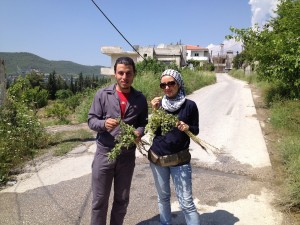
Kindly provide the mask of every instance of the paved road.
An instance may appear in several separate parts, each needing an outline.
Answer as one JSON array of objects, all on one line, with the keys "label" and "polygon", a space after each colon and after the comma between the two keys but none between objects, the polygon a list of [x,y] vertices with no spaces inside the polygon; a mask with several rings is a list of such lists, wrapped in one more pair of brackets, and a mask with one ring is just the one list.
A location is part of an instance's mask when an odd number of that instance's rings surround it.
[{"label": "paved road", "polygon": [[[259,122],[255,117],[256,113],[250,88],[243,82],[233,79],[225,74],[218,74],[216,84],[200,89],[188,97],[197,103],[200,115],[200,133],[198,137],[222,150],[223,154],[215,155],[211,152],[206,153],[195,144],[191,145],[193,172],[193,191],[196,205],[201,215],[201,225],[284,225],[284,215],[272,206],[276,196],[272,189],[272,182],[273,176],[270,161]],[[91,202],[90,167],[95,149],[94,143],[85,143],[82,147],[61,158],[56,158],[49,161],[39,162],[33,167],[31,172],[19,176],[19,181],[13,186],[0,191],[0,225],[26,224],[65,225],[89,224]],[[124,225],[159,225],[156,198],[152,175],[147,160],[138,154],[131,193],[131,199]],[[172,207],[174,225],[183,225],[185,223],[173,192]]]}]

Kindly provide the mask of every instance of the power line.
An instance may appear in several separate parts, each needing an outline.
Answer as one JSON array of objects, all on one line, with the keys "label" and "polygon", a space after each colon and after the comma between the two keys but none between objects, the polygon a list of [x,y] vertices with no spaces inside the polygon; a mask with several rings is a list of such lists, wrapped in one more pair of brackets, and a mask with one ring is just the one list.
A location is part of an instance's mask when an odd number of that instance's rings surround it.
[{"label": "power line", "polygon": [[134,47],[125,37],[118,29],[105,14],[100,8],[94,1],[95,0],[91,0],[98,9],[109,22],[115,29],[123,38],[132,48],[136,53],[146,61],[146,60]]}]

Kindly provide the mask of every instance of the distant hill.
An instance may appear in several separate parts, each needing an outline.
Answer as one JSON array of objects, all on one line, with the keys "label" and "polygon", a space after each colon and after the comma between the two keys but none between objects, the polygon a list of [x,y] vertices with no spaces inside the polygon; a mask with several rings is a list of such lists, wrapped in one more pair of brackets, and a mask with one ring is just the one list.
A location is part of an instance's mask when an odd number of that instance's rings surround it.
[{"label": "distant hill", "polygon": [[55,70],[57,74],[66,75],[78,75],[81,71],[85,75],[99,75],[101,66],[90,66],[82,65],[69,61],[54,61],[45,59],[33,54],[24,52],[14,53],[0,52],[0,58],[4,59],[5,65],[5,70],[7,75],[11,75],[22,74],[27,73],[33,69],[36,69],[43,73],[50,73]]}]

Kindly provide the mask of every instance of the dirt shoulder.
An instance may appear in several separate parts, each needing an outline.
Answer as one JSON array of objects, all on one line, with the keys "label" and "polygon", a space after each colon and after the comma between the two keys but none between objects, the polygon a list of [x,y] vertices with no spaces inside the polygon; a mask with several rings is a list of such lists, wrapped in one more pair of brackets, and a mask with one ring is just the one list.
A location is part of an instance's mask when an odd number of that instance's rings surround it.
[{"label": "dirt shoulder", "polygon": [[[284,198],[284,193],[283,193],[286,176],[287,176],[284,165],[283,165],[281,156],[276,144],[280,140],[280,136],[272,126],[269,121],[270,121],[270,111],[267,107],[262,96],[262,90],[252,84],[248,85],[250,86],[257,114],[257,119],[259,120],[268,151],[272,167],[274,177],[272,186],[274,190],[279,196],[280,198]],[[290,210],[281,205],[280,199],[278,202],[274,203],[284,212],[285,216],[285,224],[293,225],[300,225],[300,213],[291,212]]]}]

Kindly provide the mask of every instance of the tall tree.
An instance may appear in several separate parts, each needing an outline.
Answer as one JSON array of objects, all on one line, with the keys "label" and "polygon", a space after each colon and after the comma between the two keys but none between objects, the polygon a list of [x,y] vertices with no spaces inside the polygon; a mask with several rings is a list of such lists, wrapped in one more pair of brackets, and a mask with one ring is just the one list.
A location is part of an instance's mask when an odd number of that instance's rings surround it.
[{"label": "tall tree", "polygon": [[73,93],[74,95],[76,92],[76,91],[74,83],[73,76],[71,76],[70,81],[70,89]]},{"label": "tall tree", "polygon": [[49,93],[49,97],[51,100],[55,100],[56,96],[57,88],[56,73],[55,70],[51,73],[50,74],[48,78],[47,88]]},{"label": "tall tree", "polygon": [[84,83],[83,75],[82,72],[79,74],[78,83],[78,91],[81,92],[83,91]]},{"label": "tall tree", "polygon": [[244,45],[244,53],[245,59],[253,63],[258,62],[256,70],[260,79],[280,86],[281,94],[285,95],[284,97],[294,98],[300,97],[300,17],[300,0],[281,0],[276,11],[277,15],[276,17],[272,18],[262,27],[257,26],[253,28],[243,29],[230,28],[237,35],[233,36],[228,36],[229,39],[233,37],[242,41]]}]

